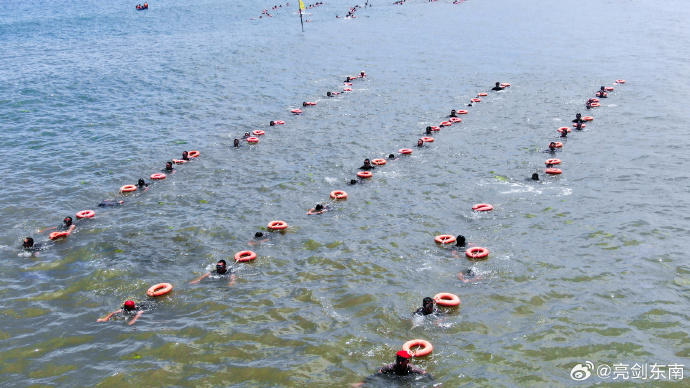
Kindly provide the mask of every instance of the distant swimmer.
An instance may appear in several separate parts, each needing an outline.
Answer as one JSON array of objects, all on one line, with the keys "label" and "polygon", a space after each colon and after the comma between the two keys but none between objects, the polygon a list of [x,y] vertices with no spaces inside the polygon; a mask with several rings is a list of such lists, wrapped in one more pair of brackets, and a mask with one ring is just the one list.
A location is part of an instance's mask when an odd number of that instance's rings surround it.
[{"label": "distant swimmer", "polygon": [[236,148],[240,147],[240,143],[239,139],[234,139],[234,147]]},{"label": "distant swimmer", "polygon": [[587,101],[586,104],[586,108],[587,110],[591,109],[592,100],[591,99]]},{"label": "distant swimmer", "polygon": [[573,127],[577,130],[582,130],[583,128],[583,123],[581,122],[577,122],[576,124],[575,122],[575,127]]},{"label": "distant swimmer", "polygon": [[119,200],[106,199],[98,204],[97,206],[100,207],[106,207],[119,206],[125,203],[124,202],[123,200]]},{"label": "distant swimmer", "polygon": [[348,76],[344,82],[351,82],[352,80],[352,78]]},{"label": "distant swimmer", "polygon": [[389,154],[388,159],[392,161],[398,160],[397,159],[397,158],[395,154]]},{"label": "distant swimmer", "polygon": [[457,117],[457,113],[456,110],[451,110],[451,112],[449,116],[450,117]]},{"label": "distant swimmer", "polygon": [[565,130],[565,129],[559,132],[561,133],[560,136],[560,137],[564,137],[563,138],[567,137],[568,130]]},{"label": "distant swimmer", "polygon": [[327,97],[331,97],[333,96],[332,92],[328,91],[326,94]]},{"label": "distant swimmer", "polygon": [[330,210],[330,208],[321,204],[317,204],[316,206],[308,211],[307,214],[310,215],[320,214]]},{"label": "distant swimmer", "polygon": [[183,151],[182,156],[182,160],[188,161],[190,160],[188,155],[188,151]]},{"label": "distant swimmer", "polygon": [[253,246],[269,240],[269,238],[262,232],[256,232],[253,238],[253,239],[248,242],[248,245]]},{"label": "distant swimmer", "polygon": [[601,86],[600,90],[596,93],[597,97],[603,98],[607,98],[607,93],[604,86]]},{"label": "distant swimmer", "polygon": [[251,134],[249,132],[245,132],[244,136],[242,137],[246,138],[251,137]]},{"label": "distant swimmer", "polygon": [[494,87],[490,90],[498,91],[502,90],[505,88],[500,85],[500,82],[496,82]]},{"label": "distant swimmer", "polygon": [[349,185],[354,185],[358,183],[358,181],[354,179],[351,179],[349,183],[351,184]]},{"label": "distant swimmer", "polygon": [[535,181],[539,181],[539,177],[538,173],[533,173],[531,177],[531,180]]},{"label": "distant swimmer", "polygon": [[418,316],[431,315],[436,315],[440,312],[435,305],[433,298],[429,297],[425,297],[423,300],[422,307],[418,308],[413,314]]},{"label": "distant swimmer", "polygon": [[122,308],[112,312],[105,317],[97,320],[97,322],[106,322],[112,317],[117,314],[121,314],[127,318],[131,318],[127,325],[132,325],[143,315],[144,311],[142,307],[137,305],[134,301],[129,300],[124,303]]},{"label": "distant swimmer", "polygon": [[422,139],[418,139],[418,141],[417,146],[419,147],[423,147],[424,145],[424,141]]},{"label": "distant swimmer", "polygon": [[366,170],[370,170],[375,168],[376,167],[372,166],[369,159],[365,159],[364,162],[364,164],[358,169]]},{"label": "distant swimmer", "polygon": [[576,118],[573,120],[571,121],[574,123],[582,123],[585,121],[581,118],[581,114],[580,113],[576,113]]},{"label": "distant swimmer", "polygon": [[466,105],[469,107],[472,107],[473,106],[471,101],[470,103]]},{"label": "distant swimmer", "polygon": [[432,130],[431,126],[427,126],[426,129],[425,133],[428,134],[432,134]]},{"label": "distant swimmer", "polygon": [[146,181],[142,178],[140,178],[139,180],[138,178],[137,187],[138,189],[142,189],[146,190],[148,188],[149,184],[145,182]]},{"label": "distant swimmer", "polygon": [[466,245],[466,238],[462,235],[458,235],[456,238],[456,246],[461,247],[465,247]]},{"label": "distant swimmer", "polygon": [[216,265],[216,269],[201,276],[191,281],[190,280],[190,284],[198,284],[202,280],[212,275],[215,278],[229,278],[230,280],[227,286],[233,286],[235,283],[235,277],[233,268],[228,268],[225,260],[219,260]]},{"label": "distant swimmer", "polygon": [[42,233],[49,230],[53,230],[58,229],[56,230],[63,231],[72,232],[76,226],[76,225],[73,224],[73,220],[72,217],[68,216],[63,219],[63,224],[58,226],[53,227],[44,229],[38,231],[38,233]]},{"label": "distant swimmer", "polygon": [[557,147],[556,143],[554,142],[550,142],[548,147],[549,149],[543,152],[555,153],[554,152],[556,151]]},{"label": "distant swimmer", "polygon": [[479,276],[473,268],[471,268],[464,271],[462,271],[457,274],[457,278],[465,283],[477,281],[482,280],[481,276]]},{"label": "distant swimmer", "polygon": [[164,172],[173,173],[177,170],[173,168],[173,162],[166,162],[166,165],[164,170],[163,170]]},{"label": "distant swimmer", "polygon": [[360,78],[362,78],[366,77],[366,75],[364,71],[361,71],[360,74]]},{"label": "distant swimmer", "polygon": [[387,365],[379,370],[376,374],[368,376],[363,383],[353,384],[354,387],[358,387],[369,382],[378,381],[378,376],[385,376],[399,378],[399,376],[422,376],[430,380],[434,380],[433,376],[422,369],[409,364],[409,360],[411,356],[407,351],[402,350],[397,352],[395,363]]},{"label": "distant swimmer", "polygon": [[33,238],[29,237],[25,237],[23,240],[22,247],[25,251],[32,251],[41,250],[44,246],[44,244],[36,243],[34,242]]}]

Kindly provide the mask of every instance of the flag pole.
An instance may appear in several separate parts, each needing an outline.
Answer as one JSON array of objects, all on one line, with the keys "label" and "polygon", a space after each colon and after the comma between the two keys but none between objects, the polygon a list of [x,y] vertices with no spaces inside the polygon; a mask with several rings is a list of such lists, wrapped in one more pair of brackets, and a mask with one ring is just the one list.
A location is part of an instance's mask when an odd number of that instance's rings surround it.
[{"label": "flag pole", "polygon": [[304,27],[303,23],[302,10],[306,8],[302,0],[299,0],[298,2],[300,19],[302,30],[303,33],[304,31]]}]

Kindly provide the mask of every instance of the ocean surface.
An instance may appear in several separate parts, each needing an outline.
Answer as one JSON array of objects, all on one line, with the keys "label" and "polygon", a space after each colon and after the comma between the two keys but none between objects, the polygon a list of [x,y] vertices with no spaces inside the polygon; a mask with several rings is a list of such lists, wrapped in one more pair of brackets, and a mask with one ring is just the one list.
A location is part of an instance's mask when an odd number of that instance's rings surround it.
[{"label": "ocean surface", "polygon": [[[432,355],[411,361],[435,376],[435,380],[375,380],[367,386],[567,387],[572,386],[687,386],[690,357],[690,215],[689,172],[690,9],[685,1],[596,0],[524,1],[501,0],[374,2],[343,18],[355,2],[336,0],[306,10],[302,33],[296,3],[273,10],[274,1],[151,0],[147,11],[135,11],[136,2],[6,0],[0,8],[0,144],[3,153],[0,246],[0,386],[347,387],[390,363],[406,341],[423,338],[434,345]],[[201,155],[142,192],[123,195],[118,188],[162,171],[167,161],[197,149]],[[458,294],[463,303],[432,319],[411,318],[424,297],[442,292]],[[43,229],[60,225],[64,217],[89,209],[97,215],[79,222],[70,237],[51,243]],[[470,244],[490,250],[488,259],[469,261],[461,248],[434,243],[439,234],[464,235]],[[95,322],[130,299],[150,306],[133,326],[121,317]],[[451,109],[468,109],[461,122],[433,133],[434,142],[415,147],[425,128],[446,120]],[[189,285],[223,258],[236,270],[236,283],[211,277]],[[362,161],[391,155],[398,156],[364,180],[355,176]],[[557,127],[570,126],[577,112],[595,119],[584,128],[560,139]],[[587,111],[584,104],[602,85],[615,87],[597,108]],[[265,131],[257,144],[233,148],[233,140],[255,130]],[[154,300],[145,295],[150,285],[171,282],[174,291]],[[363,71],[368,77],[352,81],[351,91],[327,99],[327,91],[342,91],[345,78]],[[544,175],[545,159],[561,158],[561,175]],[[44,248],[33,253],[20,249],[23,237],[31,236]],[[234,254],[248,249],[259,257],[250,263],[234,263]],[[271,220],[284,220],[289,226],[283,233],[266,230]],[[480,277],[464,283],[455,275],[472,267]],[[328,197],[331,190],[346,190],[349,199],[335,202]],[[306,215],[317,202],[331,207],[325,214]],[[544,152],[551,140],[565,143],[554,155]],[[493,204],[493,212],[474,212],[476,203]],[[502,92],[489,91],[496,81],[512,84]],[[121,206],[97,207],[105,199],[125,202]],[[481,102],[466,106],[480,91],[489,93]],[[399,148],[413,148],[412,155],[398,155]],[[271,120],[284,120],[286,125],[268,126]],[[267,240],[252,238],[260,230]]]}]

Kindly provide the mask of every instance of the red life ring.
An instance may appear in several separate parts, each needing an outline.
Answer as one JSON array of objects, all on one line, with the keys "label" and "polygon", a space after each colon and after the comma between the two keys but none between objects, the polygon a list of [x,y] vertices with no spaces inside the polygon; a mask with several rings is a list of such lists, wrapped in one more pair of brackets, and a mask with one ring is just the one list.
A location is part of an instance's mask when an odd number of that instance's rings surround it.
[{"label": "red life ring", "polygon": [[285,221],[275,220],[277,221],[273,221],[269,222],[268,227],[269,229],[276,230],[282,230],[287,228],[289,226],[288,225]]},{"label": "red life ring", "polygon": [[172,162],[176,164],[183,164],[187,162],[186,160],[182,160],[172,159]]},{"label": "red life ring", "polygon": [[95,216],[95,212],[91,210],[84,210],[76,213],[76,217],[80,219],[85,218],[91,218]]},{"label": "red life ring", "polygon": [[448,121],[444,121],[439,124],[440,127],[448,126],[452,126],[452,122]]},{"label": "red life ring", "polygon": [[553,165],[557,164],[561,164],[562,161],[559,159],[547,159],[545,162],[546,165],[552,164]]},{"label": "red life ring", "polygon": [[483,92],[479,93],[478,92],[478,97],[488,96],[488,94]]},{"label": "red life ring", "polygon": [[251,251],[240,251],[234,255],[234,259],[238,262],[246,262],[254,260],[257,256],[255,252]]},{"label": "red life ring", "polygon": [[625,84],[625,80],[619,79],[614,82],[621,84]]},{"label": "red life ring", "polygon": [[51,234],[50,232],[49,238],[50,240],[54,240],[65,237],[69,236],[71,234],[68,232],[52,232]]},{"label": "red life ring", "polygon": [[169,283],[161,283],[153,286],[148,289],[147,294],[149,297],[160,296],[166,294],[172,290],[173,286]]},{"label": "red life ring", "polygon": [[586,122],[589,122],[594,120],[595,119],[591,116],[584,116],[586,117],[582,117],[582,120]]},{"label": "red life ring", "polygon": [[121,193],[122,192],[132,192],[137,190],[137,186],[133,185],[125,185],[120,188]]},{"label": "red life ring", "polygon": [[330,193],[330,197],[337,200],[342,199],[346,199],[348,196],[346,192],[341,190],[335,190],[337,191],[333,191]]},{"label": "red life ring", "polygon": [[344,82],[344,85],[347,85],[350,86],[354,84],[351,82]]},{"label": "red life ring", "polygon": [[166,178],[166,174],[162,173],[155,173],[150,176],[150,179],[155,180],[161,180]]},{"label": "red life ring", "polygon": [[468,248],[465,252],[467,257],[472,258],[484,258],[488,256],[489,254],[489,250],[485,248],[481,247],[470,247],[472,248]]},{"label": "red life ring", "polygon": [[[582,123],[581,126],[581,128],[585,128],[586,126],[586,124]],[[577,127],[577,123],[573,123],[573,127]]]},{"label": "red life ring", "polygon": [[304,102],[303,105],[306,106],[314,106],[318,104],[315,102]]},{"label": "red life ring", "polygon": [[557,148],[561,148],[563,147],[563,143],[561,142],[555,142],[555,147]]},{"label": "red life ring", "polygon": [[475,204],[472,208],[473,210],[478,211],[489,211],[493,210],[493,206],[489,204],[483,203],[479,203],[481,204]]},{"label": "red life ring", "polygon": [[422,137],[421,140],[423,140],[425,142],[434,142],[434,138],[432,137]]},{"label": "red life ring", "polygon": [[344,87],[343,92],[348,92],[352,91],[352,88],[345,88]]},{"label": "red life ring", "polygon": [[508,87],[512,85],[509,83],[501,83],[500,86],[506,88],[504,87]]},{"label": "red life ring", "polygon": [[188,152],[188,157],[193,158],[195,158],[199,156],[201,152],[194,150]]},{"label": "red life ring", "polygon": [[285,121],[280,120],[276,120],[274,121],[273,121],[275,125],[284,125],[285,123]]},{"label": "red life ring", "polygon": [[462,119],[457,117],[453,117],[449,118],[449,120],[451,123],[457,123],[462,122]]},{"label": "red life ring", "polygon": [[561,133],[565,131],[567,132],[571,132],[571,128],[567,127],[561,127],[556,130],[560,133]]},{"label": "red life ring", "polygon": [[479,98],[472,98],[471,101],[474,102],[480,102],[483,101]]},{"label": "red life ring", "polygon": [[448,244],[452,243],[456,241],[456,239],[454,236],[450,235],[437,235],[434,240],[438,243],[444,244]]},{"label": "red life ring", "polygon": [[247,137],[246,140],[248,143],[257,143],[259,142],[259,138],[255,137]]},{"label": "red life ring", "polygon": [[302,110],[298,109],[295,109],[291,110],[291,113],[296,114],[301,114],[302,112]]},{"label": "red life ring", "polygon": [[451,293],[437,293],[433,298],[437,305],[445,307],[454,307],[460,305],[461,301],[458,296]]},{"label": "red life ring", "polygon": [[457,109],[456,114],[468,114],[468,111],[466,110],[458,110]]},{"label": "red life ring", "polygon": [[591,103],[590,106],[593,107],[599,107],[601,106],[600,103],[598,103],[594,102],[596,103]]},{"label": "red life ring", "polygon": [[557,168],[547,168],[545,171],[545,173],[554,175],[557,174],[561,174],[562,172],[562,170]]},{"label": "red life ring", "polygon": [[[430,342],[420,339],[416,339],[407,342],[403,345],[402,349],[410,354],[414,357],[423,357],[428,355],[433,351],[433,347]],[[410,351],[412,347],[422,347],[414,351]]]},{"label": "red life ring", "polygon": [[439,131],[442,129],[438,126],[432,126],[430,127],[432,131]]},{"label": "red life ring", "polygon": [[370,178],[374,175],[369,171],[359,171],[361,172],[357,172],[357,176],[361,178]]},{"label": "red life ring", "polygon": [[373,159],[371,162],[372,164],[377,165],[384,165],[388,162],[384,159]]},{"label": "red life ring", "polygon": [[605,90],[609,91],[613,91],[614,89],[614,87],[608,86],[604,88],[606,89]]},{"label": "red life ring", "polygon": [[399,150],[399,153],[404,154],[412,154],[412,149],[406,148],[404,148]]},{"label": "red life ring", "polygon": [[597,98],[592,98],[591,97],[590,102],[599,102],[601,101]]},{"label": "red life ring", "polygon": [[254,130],[252,133],[257,136],[261,136],[265,134],[265,131],[261,130]]}]

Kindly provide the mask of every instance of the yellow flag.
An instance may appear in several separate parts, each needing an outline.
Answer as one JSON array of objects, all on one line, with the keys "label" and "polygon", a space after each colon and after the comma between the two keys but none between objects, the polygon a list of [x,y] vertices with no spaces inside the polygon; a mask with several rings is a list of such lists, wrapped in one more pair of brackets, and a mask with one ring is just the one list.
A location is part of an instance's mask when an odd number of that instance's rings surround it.
[{"label": "yellow flag", "polygon": [[306,8],[302,0],[299,0],[299,6],[300,10],[305,10]]}]

